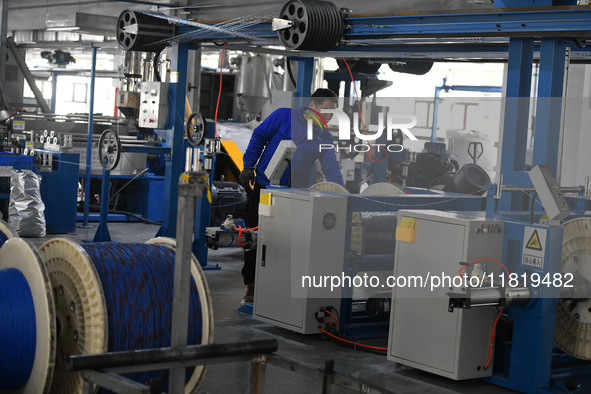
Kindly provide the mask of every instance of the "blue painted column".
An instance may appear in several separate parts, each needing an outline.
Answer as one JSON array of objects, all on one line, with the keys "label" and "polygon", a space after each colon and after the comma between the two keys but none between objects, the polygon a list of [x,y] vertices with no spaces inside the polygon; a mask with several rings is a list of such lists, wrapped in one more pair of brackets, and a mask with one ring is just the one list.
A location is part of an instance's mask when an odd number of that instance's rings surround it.
[{"label": "blue painted column", "polygon": [[172,46],[171,80],[169,92],[169,106],[170,110],[168,120],[169,125],[168,129],[172,129],[172,141],[167,141],[167,145],[171,147],[171,159],[167,161],[165,170],[166,174],[164,190],[163,205],[163,218],[161,227],[156,235],[160,236],[175,237],[176,233],[178,188],[178,184],[179,178],[184,168],[184,145],[183,141],[185,124],[184,120],[185,112],[185,103],[187,80],[188,47],[183,44]]},{"label": "blue painted column", "polygon": [[[504,120],[504,127],[502,137],[502,150],[500,172],[503,176],[503,183],[514,185],[530,185],[529,177],[525,171],[527,140],[531,85],[534,43],[532,38],[510,38],[507,77],[507,84]],[[499,210],[522,210],[523,196],[519,193],[505,193],[499,202]]]},{"label": "blue painted column", "polygon": [[566,51],[567,45],[565,41],[551,38],[545,38],[541,40],[540,55],[540,62],[535,131],[534,136],[533,166],[540,164],[545,164],[550,166],[556,176],[559,177],[560,156],[563,103],[563,96],[565,79]]},{"label": "blue painted column", "polygon": [[297,77],[296,98],[296,108],[300,108],[308,105],[308,99],[312,94],[311,90],[314,72],[314,58],[302,58],[298,60],[298,73]]},{"label": "blue painted column", "polygon": [[[88,127],[86,156],[85,179],[84,211],[83,222],[84,227],[88,226],[89,207],[90,197],[92,152],[93,121],[94,101],[95,78],[96,74],[96,62],[97,48],[92,44],[90,44],[92,51],[91,70],[89,100],[89,106]],[[54,103],[52,99],[52,105]]]},{"label": "blue painted column", "polygon": [[100,213],[99,224],[93,240],[93,242],[102,242],[111,241],[110,234],[108,228],[108,215],[110,196],[110,170],[104,170],[103,168],[101,190]]}]

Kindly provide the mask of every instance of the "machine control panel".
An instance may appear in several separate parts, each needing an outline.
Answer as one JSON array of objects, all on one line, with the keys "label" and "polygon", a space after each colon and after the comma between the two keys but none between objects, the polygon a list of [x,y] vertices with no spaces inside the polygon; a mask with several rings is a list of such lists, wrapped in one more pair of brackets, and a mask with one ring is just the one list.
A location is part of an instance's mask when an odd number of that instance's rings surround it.
[{"label": "machine control panel", "polygon": [[488,234],[501,233],[502,231],[502,226],[498,223],[484,223],[480,225],[480,226],[476,228],[476,233],[479,234]]},{"label": "machine control panel", "polygon": [[168,96],[169,84],[167,83],[155,82],[142,82],[141,85],[139,116],[139,127],[152,128],[152,129],[161,128],[165,128],[168,116]]},{"label": "machine control panel", "polygon": [[565,198],[560,189],[557,181],[549,166],[545,165],[537,165],[528,172],[533,185],[550,220],[559,220],[563,219],[570,214],[570,208]]}]

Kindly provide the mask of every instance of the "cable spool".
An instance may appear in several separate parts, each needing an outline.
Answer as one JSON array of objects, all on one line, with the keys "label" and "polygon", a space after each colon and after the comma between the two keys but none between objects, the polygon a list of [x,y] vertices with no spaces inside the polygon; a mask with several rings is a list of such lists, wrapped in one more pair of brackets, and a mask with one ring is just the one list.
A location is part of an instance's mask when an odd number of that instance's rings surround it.
[{"label": "cable spool", "polygon": [[53,375],[56,351],[56,325],[54,301],[48,273],[38,253],[28,242],[18,238],[6,240],[0,252],[0,391],[6,390],[11,393],[34,394],[49,392]]},{"label": "cable spool", "polygon": [[326,1],[298,0],[290,0],[282,8],[279,18],[291,21],[292,23],[291,27],[283,29],[278,32],[279,38],[284,45],[288,48],[300,50],[327,51],[331,49],[340,41],[343,29],[343,16],[337,6],[330,2]]},{"label": "cable spool", "polygon": [[118,19],[116,32],[119,45],[123,50],[132,51],[159,52],[167,46],[167,43],[162,41],[173,37],[173,28],[166,19],[160,18],[146,14],[140,10],[124,10],[120,15]]},{"label": "cable spool", "polygon": [[[53,393],[78,393],[82,391],[83,381],[81,374],[65,372],[64,359],[71,354],[84,354],[164,347],[170,346],[170,323],[171,319],[175,241],[167,238],[156,238],[144,244],[127,244],[114,242],[79,244],[69,240],[57,238],[49,241],[41,246],[40,253],[46,265],[55,294],[58,326],[58,338],[56,368],[52,389]],[[193,256],[191,270],[193,281],[191,288],[191,311],[188,343],[193,344],[211,343],[213,330],[212,310],[208,287],[198,261]],[[185,393],[193,392],[201,381],[205,372],[205,366],[200,366],[188,371]],[[163,377],[167,383],[169,371],[151,371],[125,375],[131,379],[144,383],[156,377]]]},{"label": "cable spool", "polygon": [[[395,249],[395,236],[397,221],[397,212],[353,212],[352,217],[351,245],[350,250],[358,255],[393,254]],[[395,185],[385,182],[379,182],[369,186],[360,194],[374,196],[392,196],[405,194],[401,188]]]},{"label": "cable spool", "polygon": [[5,244],[7,240],[14,238],[18,238],[18,236],[10,227],[7,223],[1,220],[0,221],[0,248]]},{"label": "cable spool", "polygon": [[404,195],[405,193],[403,189],[397,185],[385,182],[379,182],[370,185],[364,190],[360,194],[364,195],[383,196],[387,196]]},{"label": "cable spool", "polygon": [[397,221],[397,216],[396,212],[353,212],[352,219],[351,241],[350,250],[359,255],[394,254],[395,248],[395,237]]},{"label": "cable spool", "polygon": [[[554,335],[554,342],[563,352],[580,359],[591,360],[591,299],[577,300],[564,300],[557,302]],[[561,263],[561,274],[572,273],[574,278],[581,278],[587,281],[591,281],[591,218],[578,218],[564,223]]]},{"label": "cable spool", "polygon": [[315,190],[331,192],[345,194],[350,194],[350,192],[343,186],[337,183],[333,182],[319,182],[309,187],[309,190]]}]

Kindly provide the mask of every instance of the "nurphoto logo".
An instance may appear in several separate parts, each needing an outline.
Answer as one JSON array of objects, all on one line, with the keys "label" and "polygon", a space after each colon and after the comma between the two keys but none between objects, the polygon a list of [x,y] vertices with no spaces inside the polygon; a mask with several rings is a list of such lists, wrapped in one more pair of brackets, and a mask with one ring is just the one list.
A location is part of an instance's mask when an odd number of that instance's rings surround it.
[{"label": "nurphoto logo", "polygon": [[400,152],[404,150],[402,144],[389,142],[393,141],[399,130],[410,140],[418,140],[410,130],[417,124],[417,118],[413,115],[406,115],[386,113],[384,110],[379,113],[377,129],[373,132],[368,131],[369,127],[363,126],[361,131],[359,126],[360,122],[358,111],[353,113],[353,139],[351,133],[351,122],[349,116],[343,111],[339,109],[321,109],[319,114],[310,114],[311,119],[307,119],[307,140],[313,140],[313,124],[316,123],[320,128],[328,126],[321,114],[332,114],[336,120],[338,125],[338,141],[345,141],[356,140],[369,142],[379,140],[385,133],[387,143],[353,143],[349,145],[327,144],[319,144],[319,151],[334,149],[337,153],[343,151],[350,152],[352,151],[362,153],[372,151],[386,150],[389,152]]}]

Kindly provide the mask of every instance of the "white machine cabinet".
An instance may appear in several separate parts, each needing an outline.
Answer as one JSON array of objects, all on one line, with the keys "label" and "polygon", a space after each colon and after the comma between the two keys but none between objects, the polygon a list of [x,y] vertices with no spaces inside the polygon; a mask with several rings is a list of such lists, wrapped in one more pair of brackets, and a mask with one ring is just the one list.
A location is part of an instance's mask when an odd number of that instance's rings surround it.
[{"label": "white machine cabinet", "polygon": [[318,334],[320,325],[316,320],[315,315],[321,308],[331,306],[340,311],[340,288],[332,292],[330,288],[302,288],[301,283],[302,275],[341,275],[343,269],[347,204],[347,197],[333,193],[298,189],[267,189],[260,194],[272,193],[272,205],[261,204],[259,211],[259,236],[257,242],[257,259],[253,318],[303,334]]},{"label": "white machine cabinet", "polygon": [[[457,380],[486,377],[492,375],[492,363],[486,370],[482,369],[488,360],[491,331],[497,312],[495,307],[481,307],[468,310],[456,309],[448,311],[449,298],[445,295],[452,290],[459,293],[466,289],[438,286],[431,291],[429,279],[426,287],[414,286],[394,287],[388,349],[388,360]],[[444,275],[456,276],[461,262],[467,263],[479,258],[502,259],[504,226],[502,221],[487,220],[483,213],[457,213],[423,210],[403,210],[398,213],[399,227],[404,217],[415,223],[416,237],[415,242],[396,241],[394,276],[420,276],[425,279]],[[485,262],[487,272],[500,272],[500,267],[492,261]]]}]

